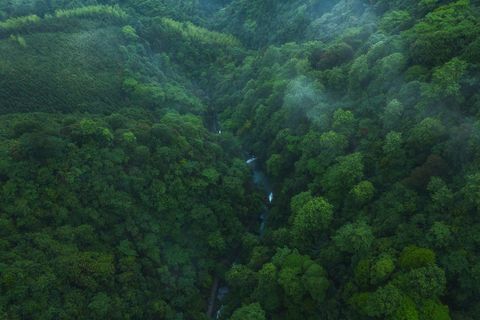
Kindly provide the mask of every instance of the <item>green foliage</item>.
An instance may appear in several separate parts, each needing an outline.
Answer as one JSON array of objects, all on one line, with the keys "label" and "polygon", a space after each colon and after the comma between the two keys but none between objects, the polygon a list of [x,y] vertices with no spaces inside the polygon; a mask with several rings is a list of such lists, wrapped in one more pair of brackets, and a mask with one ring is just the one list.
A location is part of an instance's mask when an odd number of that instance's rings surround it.
[{"label": "green foliage", "polygon": [[369,81],[369,68],[367,59],[367,55],[362,55],[354,60],[353,64],[352,64],[348,75],[350,91],[353,93],[360,92],[364,87],[368,85]]},{"label": "green foliage", "polygon": [[15,42],[19,45],[24,48],[27,47],[27,42],[26,44],[25,38],[19,35],[15,36],[16,35],[11,35],[9,39]]},{"label": "green foliage", "polygon": [[[0,2],[0,287],[0,319],[128,319],[203,320],[216,315],[221,319],[382,319],[391,320],[476,319],[479,311],[480,280],[478,211],[480,207],[479,142],[479,72],[480,42],[478,1],[394,0],[351,1],[261,0],[132,0],[118,1],[17,0]],[[251,153],[258,159],[247,166],[242,158]]]},{"label": "green foliage", "polygon": [[283,164],[283,159],[281,155],[279,154],[273,154],[267,161],[267,170],[270,176],[275,177],[277,177],[281,175]]},{"label": "green foliage", "polygon": [[409,12],[404,10],[395,10],[385,14],[382,18],[380,22],[379,27],[384,31],[388,33],[395,33],[406,29],[411,26],[412,18]]},{"label": "green foliage", "polygon": [[369,316],[378,317],[386,317],[390,316],[396,312],[399,308],[402,301],[402,295],[399,289],[392,285],[388,285],[378,289],[368,297],[367,303],[365,307],[366,311]]},{"label": "green foliage", "polygon": [[390,156],[396,156],[401,152],[402,144],[402,134],[398,132],[392,131],[387,134],[385,138],[385,142],[383,146],[383,150],[386,155]]},{"label": "green foliage", "polygon": [[327,192],[327,195],[332,199],[338,201],[344,194],[348,192],[360,181],[364,174],[363,172],[364,168],[362,155],[359,153],[352,153],[354,154],[339,158],[338,162],[327,170],[323,178],[322,185]]},{"label": "green foliage", "polygon": [[342,251],[350,253],[364,254],[367,250],[368,251],[374,239],[374,236],[370,226],[369,226],[364,222],[359,222],[352,224],[347,224],[343,226],[338,230],[333,238],[336,246]]},{"label": "green foliage", "polygon": [[413,127],[411,131],[410,140],[417,146],[431,146],[438,142],[441,137],[445,134],[445,128],[441,121],[438,119],[430,117],[427,117],[414,127]]},{"label": "green foliage", "polygon": [[87,18],[108,18],[113,20],[111,21],[123,21],[128,17],[127,13],[118,6],[96,5],[89,6],[83,6],[75,8],[63,9],[58,9],[52,14],[47,14],[42,18],[34,14],[10,18],[0,22],[0,36],[5,36],[14,33],[23,33],[36,31],[36,28],[55,28],[58,19]]},{"label": "green foliage", "polygon": [[361,206],[369,202],[373,198],[375,191],[375,189],[372,183],[368,181],[362,181],[352,188],[351,193],[356,203]]},{"label": "green foliage", "polygon": [[333,207],[324,199],[319,197],[315,197],[300,205],[297,210],[294,210],[293,226],[292,231],[294,239],[300,244],[308,244],[314,239],[318,237],[327,229],[333,218]]},{"label": "green foliage", "polygon": [[122,27],[122,32],[124,36],[128,39],[133,40],[137,40],[138,38],[137,32],[136,32],[135,28],[129,25]]},{"label": "green foliage", "polygon": [[209,17],[211,7],[216,7],[227,2],[220,0],[213,0],[208,2],[187,0],[144,0],[140,1],[134,0],[127,0],[125,2],[129,8],[135,9],[140,15],[148,17],[155,17],[159,16],[168,17],[178,20],[188,20],[198,22],[203,21],[204,19]]},{"label": "green foliage", "polygon": [[230,35],[217,32],[210,31],[206,29],[196,26],[190,22],[182,23],[169,18],[162,18],[161,21],[162,25],[169,29],[173,32],[177,33],[188,41],[197,41],[201,43],[207,44],[211,44],[219,46],[238,46],[240,45],[239,41]]},{"label": "green foliage", "polygon": [[406,274],[401,275],[396,279],[399,283],[399,285],[415,299],[418,301],[420,299],[434,299],[444,293],[446,282],[445,274],[443,270],[436,266],[430,266],[428,267],[422,267],[412,270]]},{"label": "green foliage", "polygon": [[354,52],[351,46],[343,42],[339,43],[335,43],[330,47],[326,49],[316,49],[312,54],[310,58],[311,63],[313,68],[321,70],[330,69],[336,66],[340,65],[349,61],[353,58]]},{"label": "green foliage", "polygon": [[[3,90],[0,91],[2,102],[0,113],[16,112],[53,111],[71,112],[76,111],[88,111],[100,113],[110,111],[124,104],[122,97],[121,76],[116,70],[121,70],[122,60],[118,53],[119,31],[101,28],[94,31],[83,31],[76,33],[42,33],[20,36],[16,35],[17,43],[7,40],[0,40],[0,51],[3,57],[0,66],[1,83]],[[50,54],[42,54],[42,58],[38,59],[38,51]]]},{"label": "green foliage", "polygon": [[60,18],[85,18],[103,16],[109,17],[122,20],[127,17],[127,13],[118,6],[112,6],[96,5],[94,6],[87,6],[71,9],[60,9],[55,11],[55,17]]},{"label": "green foliage", "polygon": [[391,130],[397,128],[398,128],[401,123],[402,116],[404,112],[404,107],[402,103],[396,99],[393,99],[393,100],[389,102],[385,108],[383,115],[382,115],[384,123],[384,127],[387,129]]},{"label": "green foliage", "polygon": [[450,320],[451,318],[449,312],[448,307],[437,303],[431,300],[430,300],[425,303],[425,304],[421,311],[421,312],[422,319],[429,320],[427,319]]},{"label": "green foliage", "polygon": [[[266,44],[291,42],[297,40],[303,40],[307,28],[314,12],[321,13],[323,5],[315,2],[296,1],[262,1],[256,0],[252,1],[234,0],[225,8],[219,12],[216,24],[221,28],[239,36],[242,41],[252,47],[260,47]],[[331,2],[327,1],[326,5],[329,6]]]},{"label": "green foliage", "polygon": [[[312,313],[307,308],[303,308],[302,304],[307,301],[311,303],[320,305],[324,302],[326,293],[329,286],[329,282],[324,268],[307,256],[299,254],[297,250],[284,249],[278,249],[272,259],[272,263],[266,263],[258,273],[259,281],[255,295],[258,300],[260,294],[266,295],[259,300],[266,311],[278,313],[282,311],[282,305],[272,302],[274,296],[278,299],[282,299],[284,308],[286,308],[288,312],[306,315]],[[268,280],[271,281],[270,285],[261,282]],[[270,288],[270,291],[265,290]]]},{"label": "green foliage", "polygon": [[416,320],[420,319],[419,317],[419,313],[414,303],[411,299],[407,298],[404,298],[401,304],[397,310],[396,310],[392,316],[392,320]]},{"label": "green foliage", "polygon": [[465,72],[467,67],[467,63],[457,58],[454,58],[442,66],[434,70],[432,77],[432,85],[429,89],[426,94],[432,98],[443,99],[451,97],[453,98],[460,99],[461,97],[460,89],[461,89],[459,82],[462,76]]},{"label": "green foliage", "polygon": [[441,247],[446,247],[450,242],[452,238],[452,233],[449,226],[441,222],[434,222],[427,235],[427,239],[431,242],[433,246],[443,248]]},{"label": "green foliage", "polygon": [[432,206],[434,210],[442,211],[443,210],[449,209],[453,201],[453,197],[454,197],[453,193],[445,183],[443,180],[437,177],[432,177],[427,187],[427,188],[431,195],[432,202]]},{"label": "green foliage", "polygon": [[480,174],[476,173],[474,173],[469,175],[465,178],[467,179],[463,192],[466,198],[469,203],[477,208],[480,208],[480,202],[478,197],[480,193]]},{"label": "green foliage", "polygon": [[393,260],[391,256],[386,255],[379,258],[372,267],[372,271],[371,280],[374,283],[380,283],[384,281],[391,275],[395,268],[395,265]]},{"label": "green foliage", "polygon": [[333,117],[333,121],[332,125],[333,129],[337,131],[346,135],[352,134],[354,129],[355,123],[355,119],[353,114],[351,111],[340,109],[339,109],[334,112]]},{"label": "green foliage", "polygon": [[0,22],[0,32],[3,33],[8,32],[12,32],[10,33],[21,31],[39,24],[41,20],[37,15],[30,15],[28,16],[11,18]]},{"label": "green foliage", "polygon": [[230,319],[235,320],[264,320],[266,319],[265,314],[259,303],[256,303],[245,306],[244,306],[236,310]]},{"label": "green foliage", "polygon": [[410,53],[413,60],[418,63],[429,65],[437,65],[448,61],[460,52],[465,49],[467,45],[475,39],[478,35],[477,21],[470,5],[469,0],[459,0],[437,8],[408,31],[410,42]]},{"label": "green foliage", "polygon": [[[0,283],[3,293],[0,306],[10,318],[50,317],[52,310],[67,318],[77,317],[94,319],[132,317],[153,318],[160,314],[169,314],[169,318],[182,317],[194,319],[201,317],[206,307],[211,275],[216,273],[216,259],[237,246],[248,229],[234,212],[248,212],[252,199],[241,190],[228,188],[228,180],[236,179],[243,183],[249,178],[245,166],[236,172],[229,169],[234,166],[218,146],[215,137],[207,132],[196,117],[167,113],[157,122],[148,113],[110,127],[113,117],[69,116],[44,114],[3,116],[0,120],[2,124],[10,123],[12,133],[2,137],[2,178],[1,187],[2,237],[7,241],[1,246],[2,268]],[[134,114],[134,110],[124,110],[118,117]],[[155,137],[157,127],[163,128],[163,135]],[[247,206],[237,205],[231,201],[235,198]],[[23,275],[17,279],[11,277],[14,273]],[[17,196],[7,190],[18,190]],[[15,238],[23,244],[14,245]],[[164,301],[151,304],[154,299]]]},{"label": "green foliage", "polygon": [[435,264],[435,254],[432,250],[425,248],[421,248],[413,246],[405,247],[399,258],[399,264],[401,268],[408,269],[413,269],[417,268],[424,267]]}]

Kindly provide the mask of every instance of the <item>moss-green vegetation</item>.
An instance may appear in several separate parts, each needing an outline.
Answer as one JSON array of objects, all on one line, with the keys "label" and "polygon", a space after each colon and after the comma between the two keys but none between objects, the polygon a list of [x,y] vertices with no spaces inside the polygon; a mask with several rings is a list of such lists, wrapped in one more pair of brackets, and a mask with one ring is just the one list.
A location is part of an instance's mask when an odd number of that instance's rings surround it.
[{"label": "moss-green vegetation", "polygon": [[[480,9],[478,1],[351,0],[113,1],[23,0],[0,3],[0,319],[134,319],[205,320],[209,309],[221,319],[265,320],[302,319],[475,320],[480,312],[480,219],[480,112]],[[274,195],[272,203],[255,187],[244,157],[255,154],[255,168],[267,174]],[[221,301],[209,299],[215,286],[229,288]],[[267,228],[259,234],[261,212]]]}]

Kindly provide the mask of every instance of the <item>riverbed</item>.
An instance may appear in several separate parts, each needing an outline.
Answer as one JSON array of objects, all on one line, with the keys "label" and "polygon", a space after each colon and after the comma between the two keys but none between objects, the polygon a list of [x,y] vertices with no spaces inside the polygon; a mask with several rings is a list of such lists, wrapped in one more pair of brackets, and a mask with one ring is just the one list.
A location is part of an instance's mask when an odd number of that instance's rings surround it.
[{"label": "riverbed", "polygon": [[[274,200],[274,194],[267,175],[263,171],[258,158],[254,155],[248,152],[247,154],[245,162],[251,170],[251,178],[253,183],[258,189],[263,191],[265,200],[261,211],[258,213],[257,218],[259,222],[258,233],[260,237],[263,237],[267,224],[269,207]],[[209,301],[207,315],[211,318],[218,320],[221,316],[223,306],[222,302],[229,293],[229,288],[226,286],[221,284],[220,278],[217,276],[214,281],[214,283]],[[212,133],[221,135],[222,131],[218,120],[218,116],[215,112],[210,118],[209,128]]]}]

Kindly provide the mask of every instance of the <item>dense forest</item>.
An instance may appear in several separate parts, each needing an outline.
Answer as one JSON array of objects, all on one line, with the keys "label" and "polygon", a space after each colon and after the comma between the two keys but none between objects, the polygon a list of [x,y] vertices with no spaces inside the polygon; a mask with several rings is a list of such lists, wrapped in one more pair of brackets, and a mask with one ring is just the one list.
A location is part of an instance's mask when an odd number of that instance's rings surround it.
[{"label": "dense forest", "polygon": [[480,0],[0,0],[0,320],[40,319],[291,320],[336,320],[375,319],[398,320],[480,320]]}]

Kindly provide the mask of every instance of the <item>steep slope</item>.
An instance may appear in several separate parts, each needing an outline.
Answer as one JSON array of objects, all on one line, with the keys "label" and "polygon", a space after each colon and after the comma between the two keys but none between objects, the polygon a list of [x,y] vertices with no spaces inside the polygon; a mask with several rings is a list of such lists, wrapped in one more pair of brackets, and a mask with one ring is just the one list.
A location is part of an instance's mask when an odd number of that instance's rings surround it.
[{"label": "steep slope", "polygon": [[0,68],[0,98],[2,102],[1,113],[41,111],[82,112],[93,112],[102,110],[106,112],[110,112],[123,103],[122,85],[123,81],[123,62],[118,47],[123,41],[120,28],[102,28],[100,29],[70,33],[42,33],[12,37],[0,41],[0,53],[2,57],[2,64]]},{"label": "steep slope", "polygon": [[[478,1],[393,0],[197,1],[41,1],[11,1],[1,5],[0,39],[0,163],[0,292],[0,315],[11,318],[207,319],[208,299],[213,295],[218,319],[302,319],[473,320],[478,318],[480,289],[479,218],[480,162],[479,107],[480,10]],[[256,172],[266,172],[270,181],[267,198],[255,189],[244,158],[253,156]]]},{"label": "steep slope", "polygon": [[[479,19],[477,6],[467,1],[421,2],[400,1],[394,2],[338,1],[329,11],[314,19],[296,39],[297,43],[277,44],[276,36],[284,34],[281,28],[272,28],[269,33],[260,31],[281,15],[276,13],[281,3],[265,3],[250,14],[272,11],[272,15],[256,25],[256,34],[245,33],[247,38],[266,48],[250,57],[220,87],[217,103],[224,108],[221,116],[225,129],[235,132],[263,164],[273,181],[276,196],[267,221],[268,226],[263,245],[253,250],[250,260],[233,267],[226,277],[233,291],[224,307],[223,314],[257,313],[259,304],[267,318],[278,319],[475,319],[478,308],[475,271],[479,265],[475,247],[478,229],[477,206],[471,197],[476,190],[479,154],[475,146],[478,142],[478,59]],[[296,25],[296,19],[281,19],[284,29]],[[249,5],[238,0],[235,5]]]}]

